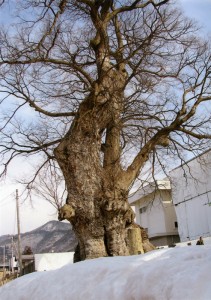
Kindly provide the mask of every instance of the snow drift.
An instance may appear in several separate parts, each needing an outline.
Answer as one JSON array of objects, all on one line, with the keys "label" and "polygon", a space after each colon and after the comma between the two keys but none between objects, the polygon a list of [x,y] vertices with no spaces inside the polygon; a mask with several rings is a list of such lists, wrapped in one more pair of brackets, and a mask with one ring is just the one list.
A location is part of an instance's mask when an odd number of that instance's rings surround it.
[{"label": "snow drift", "polygon": [[0,288],[0,300],[50,300],[78,300],[82,299],[91,300],[175,300],[211,300],[211,245],[200,246],[179,247],[157,250],[141,255],[124,257],[112,257],[95,259],[73,264],[69,264],[57,270],[45,272],[39,272],[26,275],[7,284]]}]

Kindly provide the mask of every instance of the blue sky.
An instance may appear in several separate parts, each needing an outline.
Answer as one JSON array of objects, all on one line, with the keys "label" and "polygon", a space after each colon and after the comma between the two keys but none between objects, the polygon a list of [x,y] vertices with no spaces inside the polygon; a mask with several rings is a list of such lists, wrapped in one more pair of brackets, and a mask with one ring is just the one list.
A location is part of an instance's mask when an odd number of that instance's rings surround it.
[{"label": "blue sky", "polygon": [[179,2],[184,11],[187,16],[192,18],[199,22],[203,27],[203,31],[206,33],[210,33],[211,35],[211,0],[181,0],[177,1]]}]

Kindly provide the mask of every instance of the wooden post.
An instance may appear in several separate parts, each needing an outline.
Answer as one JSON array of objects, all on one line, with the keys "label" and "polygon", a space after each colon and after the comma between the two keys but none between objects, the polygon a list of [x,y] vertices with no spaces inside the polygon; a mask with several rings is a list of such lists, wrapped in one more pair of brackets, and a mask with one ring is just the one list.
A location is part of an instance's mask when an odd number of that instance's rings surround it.
[{"label": "wooden post", "polygon": [[128,246],[130,255],[132,255],[143,254],[144,252],[142,243],[141,232],[140,228],[136,227],[138,228],[128,228],[127,233]]},{"label": "wooden post", "polygon": [[20,277],[22,274],[22,259],[21,244],[20,226],[19,208],[18,193],[18,189],[16,189],[16,205],[17,217],[17,221],[18,237],[18,251],[19,263],[20,273]]},{"label": "wooden post", "polygon": [[11,271],[13,275],[14,273],[14,263],[13,259],[14,255],[14,240],[12,235],[11,239],[12,253],[11,267]]},{"label": "wooden post", "polygon": [[6,259],[5,255],[6,257],[6,247],[4,244],[3,249],[3,280],[5,280],[6,274],[5,267]]}]

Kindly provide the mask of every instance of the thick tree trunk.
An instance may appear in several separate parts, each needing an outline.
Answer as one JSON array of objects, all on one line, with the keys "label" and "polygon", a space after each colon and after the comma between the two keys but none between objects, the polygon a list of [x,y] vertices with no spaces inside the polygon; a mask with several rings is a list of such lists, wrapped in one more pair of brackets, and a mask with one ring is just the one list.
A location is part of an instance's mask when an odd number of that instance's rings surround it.
[{"label": "thick tree trunk", "polygon": [[126,228],[133,222],[134,215],[127,202],[127,193],[113,186],[113,179],[104,174],[102,166],[98,163],[99,159],[97,156],[99,152],[98,146],[95,139],[92,143],[89,138],[85,137],[80,141],[79,136],[75,142],[64,140],[55,151],[57,159],[64,173],[67,186],[68,194],[67,204],[60,210],[60,219],[68,219],[71,223],[79,241],[81,259],[95,258],[104,256],[127,255],[129,254],[128,248],[126,244],[127,232]]},{"label": "thick tree trunk", "polygon": [[84,259],[101,256],[106,256],[106,251],[104,245],[104,232],[100,209],[101,197],[101,183],[100,168],[95,164],[97,152],[96,149],[97,145],[93,145],[96,141],[91,142],[91,138],[88,136],[82,136],[79,134],[71,139],[65,139],[55,151],[55,154],[62,170],[64,174],[68,192],[67,206],[60,213],[62,218],[68,219],[71,222],[79,240],[81,255]]},{"label": "thick tree trunk", "polygon": [[[120,166],[120,132],[121,130],[119,121],[122,108],[123,91],[125,83],[125,74],[124,70],[114,70],[110,64],[103,62],[105,69],[100,76],[100,80],[93,85],[93,90],[87,98],[80,105],[77,116],[74,121],[68,133],[55,150],[54,153],[64,175],[68,193],[68,197],[66,205],[60,211],[60,219],[68,219],[71,223],[79,241],[80,251],[80,257],[83,259],[105,256],[128,255],[129,251],[127,245],[127,232],[126,228],[133,223],[134,215],[128,203],[128,194],[127,190],[128,186],[124,186],[119,180],[122,170]],[[106,130],[105,148],[102,156],[102,132]]]},{"label": "thick tree trunk", "polygon": [[[87,111],[84,117],[76,119],[72,127],[66,136],[55,150],[55,156],[63,172],[67,186],[68,194],[67,203],[60,209],[59,220],[66,219],[70,221],[79,241],[78,254],[81,260],[106,256],[122,256],[132,254],[143,253],[141,235],[140,228],[140,238],[134,238],[138,236],[137,226],[134,225],[134,214],[128,203],[128,189],[127,180],[124,185],[123,175],[123,171],[119,169],[119,161],[116,165],[110,156],[109,159],[110,148],[107,153],[107,159],[103,162],[100,156],[101,142],[100,131],[94,117],[92,118],[88,117],[91,111]],[[116,144],[109,140],[106,147]],[[135,227],[135,232],[131,231]]]},{"label": "thick tree trunk", "polygon": [[[71,223],[79,241],[80,249],[80,255],[82,259],[92,258],[106,256],[125,255],[129,254],[128,248],[126,244],[127,237],[126,236],[127,232],[126,228],[133,223],[134,215],[128,203],[128,193],[114,181],[114,177],[103,168],[103,163],[100,157],[101,141],[98,125],[95,121],[95,117],[90,118],[90,114],[94,111],[87,111],[84,115],[80,114],[80,118],[76,119],[71,129],[63,140],[55,150],[55,156],[63,172],[67,186],[68,196],[67,202],[60,212],[60,219],[68,219]],[[118,179],[118,173],[114,176]]]}]

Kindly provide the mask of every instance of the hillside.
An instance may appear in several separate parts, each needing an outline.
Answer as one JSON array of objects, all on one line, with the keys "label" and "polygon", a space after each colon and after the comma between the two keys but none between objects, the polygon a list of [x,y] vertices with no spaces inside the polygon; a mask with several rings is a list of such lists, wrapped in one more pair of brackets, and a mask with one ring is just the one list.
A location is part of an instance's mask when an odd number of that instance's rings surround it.
[{"label": "hillside", "polygon": [[[35,253],[61,252],[75,251],[74,250],[77,244],[77,241],[74,233],[71,228],[71,224],[57,221],[51,221],[32,231],[21,234],[22,252],[26,246],[30,246],[34,254]],[[0,258],[2,262],[3,249],[2,246],[6,246],[6,260],[11,256],[12,246],[12,235],[4,235],[0,237]],[[17,235],[14,235],[14,252],[17,256]]]}]

